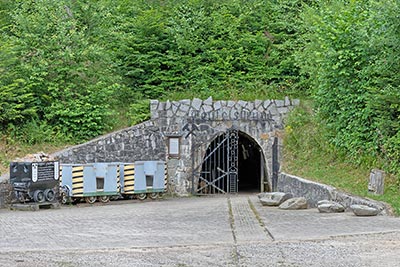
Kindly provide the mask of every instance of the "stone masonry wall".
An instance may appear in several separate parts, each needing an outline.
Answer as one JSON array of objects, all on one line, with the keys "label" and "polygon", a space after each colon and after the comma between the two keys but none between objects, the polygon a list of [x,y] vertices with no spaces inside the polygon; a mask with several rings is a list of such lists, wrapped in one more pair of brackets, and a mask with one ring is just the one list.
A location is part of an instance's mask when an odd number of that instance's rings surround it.
[{"label": "stone masonry wall", "polygon": [[[63,163],[116,162],[131,162],[139,160],[162,160],[167,162],[169,185],[169,192],[187,196],[191,192],[192,157],[196,158],[195,163],[196,167],[200,164],[206,150],[212,140],[219,135],[234,127],[254,140],[260,147],[263,153],[269,181],[272,175],[272,144],[274,139],[284,127],[284,118],[293,108],[299,104],[299,100],[291,100],[287,97],[283,100],[227,101],[213,101],[211,97],[205,100],[199,99],[161,102],[156,100],[151,101],[150,105],[151,119],[141,124],[100,137],[83,144],[66,149],[52,154]],[[180,141],[180,157],[169,157],[167,153],[168,137],[178,137]],[[198,144],[196,151],[192,151],[192,144]]]},{"label": "stone masonry wall", "polygon": [[[172,191],[180,195],[185,195],[189,193],[193,185],[191,179],[192,173],[193,157],[194,159],[194,168],[200,165],[206,150],[212,140],[232,127],[252,138],[260,147],[264,156],[269,184],[271,184],[272,170],[272,146],[274,137],[280,136],[280,132],[284,127],[284,118],[293,108],[299,104],[299,100],[290,100],[288,97],[283,100],[227,101],[213,101],[211,97],[205,100],[198,99],[188,100],[159,102],[155,100],[150,102],[152,120],[157,120],[161,131],[164,136],[179,137],[181,142],[180,146],[181,152],[179,158],[169,158],[167,162],[169,179]],[[197,151],[190,151],[194,142]]]},{"label": "stone masonry wall", "polygon": [[139,160],[165,160],[166,152],[164,137],[162,136],[158,126],[155,122],[150,120],[135,126],[124,129],[95,139],[83,144],[79,145],[57,152],[52,155],[63,163],[80,163],[103,162],[133,162]]},{"label": "stone masonry wall", "polygon": [[389,206],[382,202],[377,201],[352,195],[339,190],[331,186],[315,182],[299,177],[285,173],[281,173],[279,176],[277,190],[281,192],[290,193],[295,197],[305,197],[307,200],[310,207],[316,207],[318,201],[327,199],[341,203],[348,211],[351,205],[356,204],[371,206],[380,210],[382,215],[392,215],[393,212]]}]

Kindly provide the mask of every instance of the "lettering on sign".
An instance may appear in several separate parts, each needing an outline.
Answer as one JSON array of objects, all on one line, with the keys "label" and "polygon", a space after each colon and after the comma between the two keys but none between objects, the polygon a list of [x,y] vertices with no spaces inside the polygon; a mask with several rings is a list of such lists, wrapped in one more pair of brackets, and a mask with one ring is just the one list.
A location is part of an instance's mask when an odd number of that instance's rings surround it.
[{"label": "lettering on sign", "polygon": [[199,119],[205,121],[231,120],[243,120],[264,121],[273,121],[272,114],[268,112],[264,111],[263,112],[255,111],[249,111],[245,110],[232,112],[228,112],[221,110],[215,110],[217,111],[204,112],[196,111],[192,111],[190,115],[191,119]]}]

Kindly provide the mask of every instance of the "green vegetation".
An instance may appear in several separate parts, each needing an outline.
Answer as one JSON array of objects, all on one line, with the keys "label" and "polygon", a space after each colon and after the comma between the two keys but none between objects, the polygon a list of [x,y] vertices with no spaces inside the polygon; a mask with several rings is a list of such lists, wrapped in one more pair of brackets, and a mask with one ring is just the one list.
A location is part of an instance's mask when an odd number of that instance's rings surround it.
[{"label": "green vegetation", "polygon": [[148,118],[148,99],[173,100],[187,98],[242,99],[246,100],[297,97],[307,103],[290,118],[287,130],[287,170],[329,183],[363,195],[365,180],[371,168],[381,168],[392,174],[384,199],[388,201],[398,194],[400,167],[400,31],[398,20],[400,5],[397,0],[387,0],[384,5],[379,0],[282,0],[278,1],[256,0],[138,0],[134,1],[120,0],[77,1],[71,0],[2,0],[0,4],[0,125],[1,166],[5,166],[10,158],[31,147],[50,145],[55,148],[70,143],[79,143],[107,132],[141,122]]},{"label": "green vegetation", "polygon": [[378,162],[374,160],[375,164],[371,166],[370,161],[359,162],[355,161],[348,154],[344,154],[329,142],[329,132],[316,115],[314,110],[310,101],[303,101],[300,107],[289,115],[285,129],[284,148],[283,154],[284,162],[282,167],[285,172],[330,185],[350,193],[390,203],[397,215],[400,214],[400,204],[399,200],[400,190],[400,182],[394,175],[386,174],[385,181],[385,190],[384,195],[378,196],[368,193],[368,185],[371,168],[384,166],[385,162]]}]

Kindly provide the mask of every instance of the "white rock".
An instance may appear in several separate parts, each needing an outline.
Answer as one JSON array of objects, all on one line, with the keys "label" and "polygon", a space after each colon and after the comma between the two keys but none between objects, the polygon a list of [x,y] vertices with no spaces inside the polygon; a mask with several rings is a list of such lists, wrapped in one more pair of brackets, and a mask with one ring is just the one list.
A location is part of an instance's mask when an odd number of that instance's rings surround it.
[{"label": "white rock", "polygon": [[379,214],[380,212],[380,210],[376,208],[371,207],[364,205],[351,205],[350,208],[356,216],[375,216]]},{"label": "white rock", "polygon": [[258,195],[260,199],[261,204],[264,206],[278,206],[284,202],[285,201],[293,197],[292,194],[288,193],[280,192],[269,192],[267,193],[262,193]]},{"label": "white rock", "polygon": [[279,206],[280,209],[291,210],[303,209],[307,209],[308,208],[308,204],[306,199],[303,197],[299,197],[297,198],[292,198],[287,200],[280,205]]},{"label": "white rock", "polygon": [[317,206],[318,209],[320,213],[333,213],[344,212],[345,210],[344,206],[339,203],[335,202],[331,202],[329,203],[324,203]]}]

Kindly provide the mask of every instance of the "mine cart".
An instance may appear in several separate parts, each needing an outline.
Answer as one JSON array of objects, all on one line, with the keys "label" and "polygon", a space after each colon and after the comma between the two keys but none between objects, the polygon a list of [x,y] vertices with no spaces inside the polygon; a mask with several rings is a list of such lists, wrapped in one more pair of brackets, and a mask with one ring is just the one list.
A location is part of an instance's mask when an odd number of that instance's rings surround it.
[{"label": "mine cart", "polygon": [[62,202],[65,203],[70,201],[74,202],[82,199],[91,204],[98,200],[104,203],[109,201],[111,196],[117,196],[120,194],[119,183],[119,163],[93,163],[91,164],[61,164],[61,182]]},{"label": "mine cart", "polygon": [[88,203],[92,204],[98,200],[104,203],[109,201],[112,198],[137,198],[143,201],[148,196],[152,199],[158,198],[165,192],[166,188],[165,162],[161,161],[137,161],[133,163],[102,163],[80,164],[61,164],[61,194],[63,203],[72,202],[77,202],[83,199]]},{"label": "mine cart", "polygon": [[57,201],[58,190],[59,186],[59,162],[55,161],[51,161],[47,162],[10,162],[10,183],[12,186],[16,200],[20,202],[27,202],[32,201],[40,203]]},{"label": "mine cart", "polygon": [[[158,197],[166,191],[166,185],[165,162],[161,161],[136,161],[134,165],[134,185],[133,192],[139,199],[143,200],[148,196],[153,199]],[[124,174],[124,182],[126,182],[126,178]]]}]

